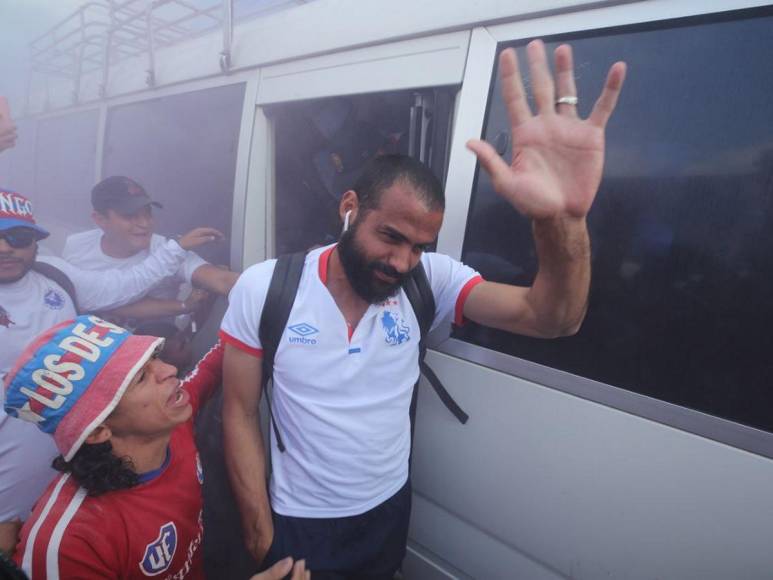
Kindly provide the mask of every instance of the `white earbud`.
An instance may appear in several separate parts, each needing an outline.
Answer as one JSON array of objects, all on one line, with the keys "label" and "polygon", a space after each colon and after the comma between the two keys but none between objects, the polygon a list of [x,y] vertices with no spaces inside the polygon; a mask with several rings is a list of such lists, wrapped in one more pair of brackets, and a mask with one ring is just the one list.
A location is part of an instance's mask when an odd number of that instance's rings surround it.
[{"label": "white earbud", "polygon": [[349,228],[349,221],[352,210],[348,210],[345,215],[344,217],[344,221],[342,233],[345,233]]}]

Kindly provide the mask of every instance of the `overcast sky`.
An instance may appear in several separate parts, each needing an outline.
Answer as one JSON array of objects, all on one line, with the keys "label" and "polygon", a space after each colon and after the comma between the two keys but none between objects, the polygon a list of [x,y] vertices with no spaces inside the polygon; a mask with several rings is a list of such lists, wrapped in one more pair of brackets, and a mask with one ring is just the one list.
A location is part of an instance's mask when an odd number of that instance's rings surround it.
[{"label": "overcast sky", "polygon": [[0,74],[0,93],[9,97],[13,110],[20,111],[24,99],[28,67],[28,43],[42,34],[82,5],[85,0],[0,0]]}]

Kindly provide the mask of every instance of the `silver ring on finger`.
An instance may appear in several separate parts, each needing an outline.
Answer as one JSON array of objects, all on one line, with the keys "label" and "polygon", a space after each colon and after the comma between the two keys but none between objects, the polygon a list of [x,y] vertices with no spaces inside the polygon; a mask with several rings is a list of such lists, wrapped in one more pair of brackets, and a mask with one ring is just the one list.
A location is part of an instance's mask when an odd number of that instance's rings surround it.
[{"label": "silver ring on finger", "polygon": [[556,99],[555,104],[557,106],[562,104],[574,106],[578,104],[578,96],[563,96]]}]

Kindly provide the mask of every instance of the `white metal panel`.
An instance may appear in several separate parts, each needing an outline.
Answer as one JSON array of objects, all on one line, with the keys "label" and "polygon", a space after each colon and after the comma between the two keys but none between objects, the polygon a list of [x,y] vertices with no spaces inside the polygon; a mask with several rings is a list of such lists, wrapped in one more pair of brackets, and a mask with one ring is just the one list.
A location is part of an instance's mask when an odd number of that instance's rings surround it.
[{"label": "white metal panel", "polygon": [[[369,46],[435,34],[470,29],[475,26],[580,9],[584,6],[596,4],[596,0],[480,0],[473,2],[466,0],[393,0],[389,2],[364,2],[360,0],[319,0],[314,2],[254,19],[237,23],[234,30],[232,50],[232,71]],[[222,75],[219,66],[219,56],[222,49],[222,33],[216,31],[155,52],[155,83],[159,87],[204,77]],[[105,96],[133,93],[150,89],[146,83],[148,59],[145,55],[126,60],[110,70]],[[42,112],[51,107],[61,108],[73,105],[73,83],[68,80],[36,84],[36,92],[30,100],[30,112]],[[98,71],[82,78],[78,102],[90,102],[101,98],[102,73]],[[628,4],[632,0],[613,0],[613,4]]]},{"label": "white metal panel", "polygon": [[437,247],[439,251],[460,260],[476,165],[476,156],[466,148],[466,141],[472,138],[480,138],[484,121],[496,47],[496,42],[484,28],[476,28],[472,33],[462,88],[457,103],[456,116],[453,131],[446,184],[446,207],[443,225],[439,234]]},{"label": "white metal panel", "polygon": [[[259,70],[251,70],[232,74],[193,80],[183,83],[168,86],[156,87],[152,90],[129,95],[118,95],[110,96],[105,99],[109,106],[118,106],[133,103],[144,100],[155,99],[234,84],[241,82],[247,82],[259,79]],[[201,113],[206,114],[206,110]]]},{"label": "white metal panel", "polygon": [[245,244],[245,221],[248,192],[248,182],[250,161],[255,122],[255,109],[254,102],[258,88],[258,80],[254,79],[246,83],[244,97],[237,154],[233,198],[232,220],[231,227],[231,268],[237,270],[243,269],[242,261]]},{"label": "white metal panel", "polygon": [[[433,567],[444,572],[446,578],[484,578],[488,579],[521,578],[531,580],[556,580],[564,577],[560,572],[550,569],[545,563],[537,561],[529,555],[487,533],[457,514],[454,503],[449,506],[442,506],[414,491],[410,527],[410,541],[427,550],[423,555],[427,563],[423,568]],[[413,562],[409,562],[411,574],[405,573],[408,580],[424,580],[428,575]],[[465,466],[457,465],[458,472],[465,472]],[[461,569],[448,562],[447,558],[458,565],[462,564]],[[466,498],[459,498],[460,503],[466,503]],[[477,474],[482,479],[486,478],[481,474]]]},{"label": "white metal panel", "polygon": [[677,2],[670,0],[647,0],[629,4],[603,7],[575,12],[570,12],[487,27],[489,31],[497,41],[505,41],[520,38],[531,38],[569,32],[646,22],[768,5],[769,1],[759,0],[681,0]]},{"label": "white metal panel", "polygon": [[473,551],[451,542],[443,549],[442,538],[453,538],[469,525],[553,570],[571,578],[770,578],[773,560],[769,539],[773,536],[773,496],[769,492],[773,469],[771,460],[451,357],[431,352],[427,360],[456,400],[471,416],[464,427],[452,417],[429,388],[423,388],[418,405],[413,470],[414,490],[457,517],[445,519],[442,529],[431,529],[439,546],[432,547],[443,558],[473,577],[514,578],[505,560],[488,564],[502,568],[485,570]]},{"label": "white metal panel", "polygon": [[272,201],[274,189],[274,147],[273,134],[269,120],[259,107],[255,111],[250,153],[249,172],[243,218],[244,227],[243,232],[242,267],[246,268],[271,256],[272,245],[269,239],[273,232],[273,205]]},{"label": "white metal panel", "polygon": [[[156,55],[154,76],[157,84],[163,86],[179,83],[195,78],[201,78],[209,76],[218,76],[222,74],[219,65],[219,54],[222,49],[222,36],[210,34],[166,49],[157,51]],[[139,57],[127,61],[111,69],[106,89],[108,95],[122,94],[149,88],[146,82],[148,65],[147,59]]]},{"label": "white metal panel", "polygon": [[[470,580],[470,577],[439,558],[436,554],[431,553],[414,542],[409,540],[407,544],[406,554],[400,569],[403,577],[408,580]],[[412,501],[412,518],[417,512],[417,498],[414,493]]]},{"label": "white metal panel", "polygon": [[[251,66],[283,61],[341,50],[456,30],[469,29],[479,25],[557,11],[565,11],[596,3],[596,0],[402,0],[380,1],[346,0],[320,0],[239,26],[235,32],[234,58],[237,66]],[[618,0],[613,3],[626,3]]]},{"label": "white metal panel", "polygon": [[99,106],[99,118],[97,131],[96,154],[96,158],[94,166],[94,183],[96,184],[102,180],[102,172],[104,157],[104,150],[107,126],[108,107],[106,103],[101,103]]},{"label": "white metal panel", "polygon": [[[401,571],[402,577],[408,580],[468,580],[469,576],[455,570],[451,571],[453,567],[444,562],[438,562],[439,558],[434,554],[430,554],[425,550],[413,542],[409,541],[406,550],[406,554],[401,566]],[[416,511],[416,499],[414,495],[412,507],[412,518]]]},{"label": "white metal panel", "polygon": [[258,104],[342,95],[434,86],[459,84],[462,79],[470,34],[466,31],[381,45],[292,62],[265,68],[262,73],[262,81],[258,96]]}]

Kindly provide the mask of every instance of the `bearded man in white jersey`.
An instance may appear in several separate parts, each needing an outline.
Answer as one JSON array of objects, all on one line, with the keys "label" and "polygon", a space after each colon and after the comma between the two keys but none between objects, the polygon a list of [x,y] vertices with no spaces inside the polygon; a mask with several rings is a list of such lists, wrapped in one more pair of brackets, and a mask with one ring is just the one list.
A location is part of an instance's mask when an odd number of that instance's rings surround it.
[{"label": "bearded man in white jersey", "polygon": [[[29,341],[48,327],[76,316],[76,310],[91,311],[120,306],[139,297],[159,280],[175,272],[185,258],[186,250],[221,237],[220,231],[209,228],[199,228],[188,233],[178,241],[167,241],[140,263],[128,270],[109,270],[101,272],[87,272],[54,257],[41,256],[37,262],[37,242],[47,237],[49,233],[35,222],[31,202],[21,194],[0,187],[0,403],[3,397],[3,378]],[[6,415],[0,404],[0,551],[10,552],[14,546],[20,520],[27,517],[34,502],[55,474],[49,465],[57,453],[49,438],[30,425]]]},{"label": "bearded man in white jersey", "polygon": [[449,257],[424,251],[435,242],[443,219],[444,189],[428,169],[410,158],[389,155],[374,160],[354,186],[342,196],[338,212],[345,228],[338,244],[310,251],[306,260],[286,329],[275,353],[271,404],[277,436],[271,438],[271,490],[266,490],[266,458],[257,415],[262,386],[261,316],[276,261],[263,262],[246,270],[233,289],[221,332],[225,348],[223,421],[226,459],[241,512],[247,545],[256,560],[268,563],[287,555],[303,555],[317,578],[391,580],[405,553],[411,498],[409,474],[411,397],[419,372],[419,322],[402,284],[421,262],[435,301],[434,327],[445,319],[468,320],[510,332],[545,338],[574,334],[584,318],[590,282],[590,247],[586,219],[602,177],[605,129],[625,77],[625,64],[616,62],[588,120],[577,117],[571,47],[562,44],[555,52],[556,82],[550,72],[543,44],[534,40],[527,49],[537,114],[531,112],[512,48],[502,52],[499,69],[512,130],[513,158],[510,165],[488,144],[474,139],[467,143],[491,178],[497,192],[532,222],[539,269],[531,288],[485,282],[475,271]]}]

